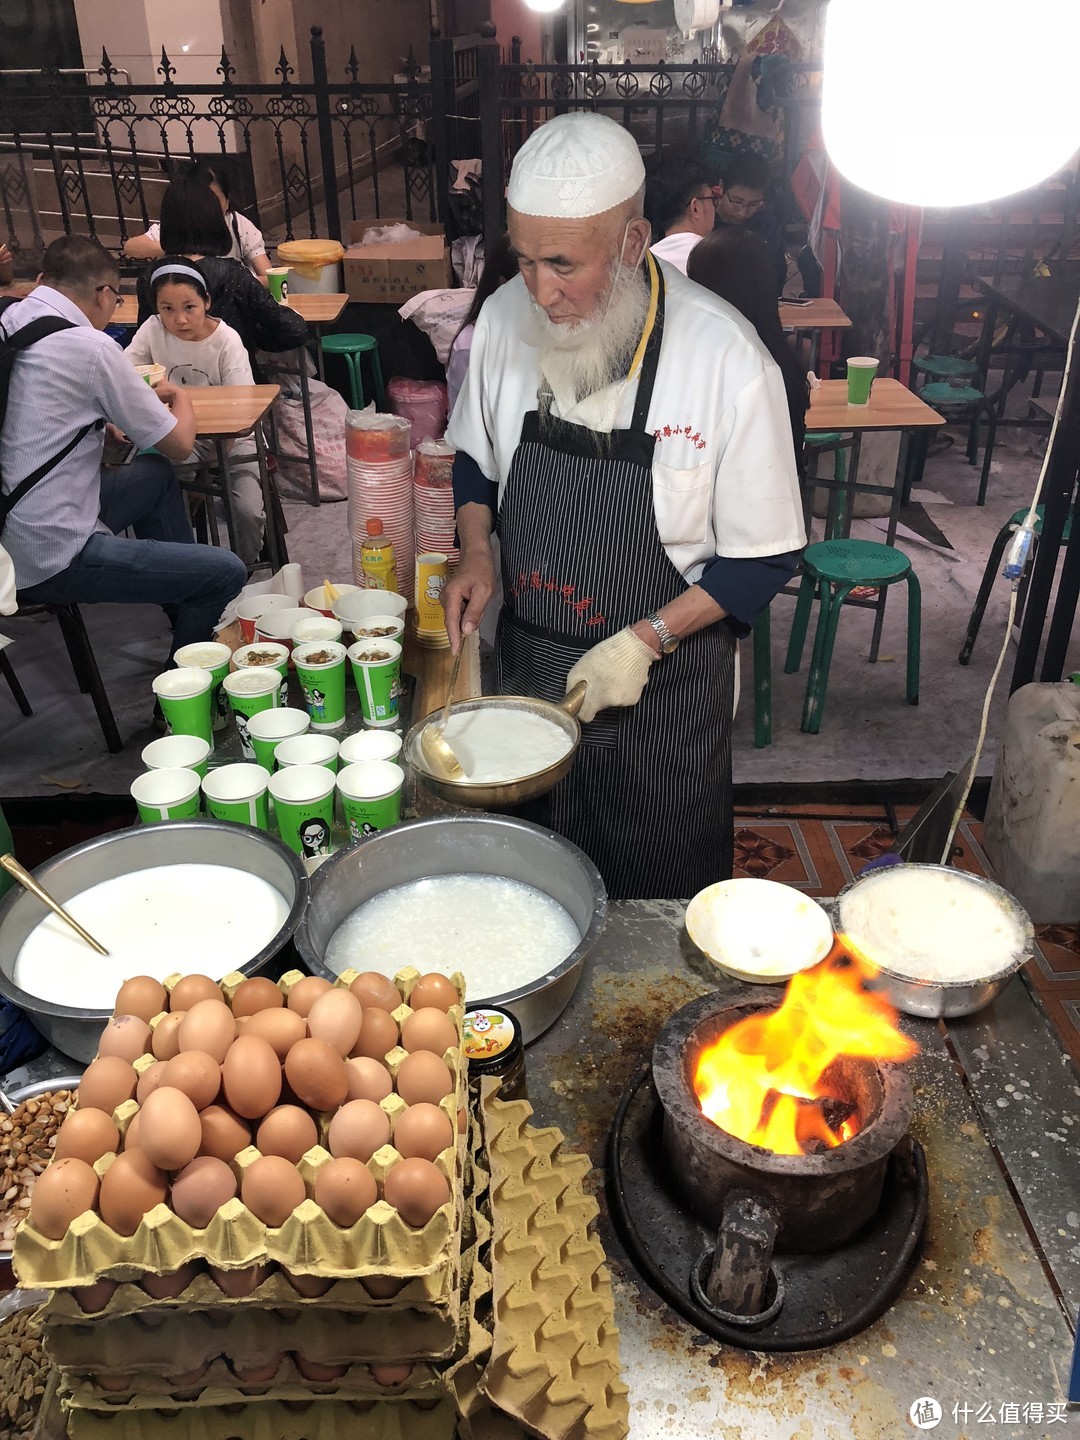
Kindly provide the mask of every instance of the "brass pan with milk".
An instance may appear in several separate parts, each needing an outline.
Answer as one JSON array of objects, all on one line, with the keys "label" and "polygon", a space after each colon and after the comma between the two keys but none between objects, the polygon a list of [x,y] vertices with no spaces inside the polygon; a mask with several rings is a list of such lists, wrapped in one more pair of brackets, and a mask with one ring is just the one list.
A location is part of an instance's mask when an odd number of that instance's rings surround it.
[{"label": "brass pan with milk", "polygon": [[420,743],[420,736],[425,727],[441,718],[441,707],[412,726],[403,746],[404,756],[427,787],[448,802],[472,808],[495,810],[512,808],[549,791],[564,778],[573,764],[581,739],[581,727],[577,717],[585,696],[586,685],[582,680],[558,703],[522,696],[486,696],[453,702],[454,716],[479,710],[516,711],[534,714],[559,728],[571,742],[571,749],[556,762],[544,768],[508,781],[472,781],[465,777],[453,780],[435,774],[426,762]]}]

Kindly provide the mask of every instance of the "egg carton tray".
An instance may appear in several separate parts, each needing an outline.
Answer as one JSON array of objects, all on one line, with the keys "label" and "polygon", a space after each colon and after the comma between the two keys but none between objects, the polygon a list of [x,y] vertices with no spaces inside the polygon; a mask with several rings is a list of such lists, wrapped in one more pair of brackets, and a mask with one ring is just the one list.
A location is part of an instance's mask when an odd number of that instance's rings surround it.
[{"label": "egg carton tray", "polygon": [[[454,1440],[457,1420],[455,1405],[446,1398],[433,1404],[407,1401],[347,1401],[308,1397],[306,1401],[246,1400],[243,1404],[170,1410],[153,1434],[175,1440],[235,1440],[239,1434],[246,1440],[355,1440],[362,1435],[365,1440]],[[100,1411],[71,1407],[65,1402],[69,1440],[148,1440],[146,1410]]]}]

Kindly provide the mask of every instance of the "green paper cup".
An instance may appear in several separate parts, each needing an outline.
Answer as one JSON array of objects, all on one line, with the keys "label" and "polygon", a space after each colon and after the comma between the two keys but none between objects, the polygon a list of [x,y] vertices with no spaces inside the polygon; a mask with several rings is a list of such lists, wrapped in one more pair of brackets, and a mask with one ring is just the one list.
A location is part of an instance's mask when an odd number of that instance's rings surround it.
[{"label": "green paper cup", "polygon": [[316,641],[294,647],[292,658],[297,677],[301,685],[313,730],[333,730],[341,727],[345,720],[345,670],[346,648],[336,641]]},{"label": "green paper cup", "polygon": [[288,846],[305,859],[328,855],[331,849],[331,832],[334,816],[335,774],[323,766],[307,764],[291,766],[277,772],[269,781],[269,790],[274,799],[276,820],[281,838]]},{"label": "green paper cup", "polygon": [[307,618],[297,621],[292,628],[291,637],[294,647],[305,643],[332,640],[336,641],[340,639],[343,629],[342,623],[332,617],[326,617],[309,611]]},{"label": "green paper cup", "polygon": [[167,733],[194,735],[207,741],[213,750],[211,707],[212,673],[201,668],[184,666],[162,673],[153,679],[152,686],[165,718]]},{"label": "green paper cup", "polygon": [[288,645],[272,641],[261,641],[242,647],[233,653],[233,663],[237,669],[244,668],[256,668],[271,665],[276,669],[281,678],[278,705],[283,708],[289,706],[288,685],[289,663],[291,651]]},{"label": "green paper cup", "polygon": [[309,728],[310,719],[306,711],[287,708],[275,708],[254,714],[248,720],[248,735],[254,750],[255,762],[271,772],[275,769],[275,750],[280,742],[286,739],[304,735]]},{"label": "green paper cup", "polygon": [[249,667],[236,670],[225,678],[223,685],[233,712],[241,742],[241,749],[245,759],[253,760],[255,753],[248,731],[248,725],[252,716],[278,707],[280,676],[276,669],[269,667]]},{"label": "green paper cup", "polygon": [[268,287],[273,298],[278,304],[284,304],[288,298],[288,285],[287,278],[291,267],[273,267],[266,272],[266,276]]},{"label": "green paper cup", "polygon": [[348,765],[337,775],[337,784],[351,841],[355,843],[371,834],[388,828],[400,822],[401,790],[404,779],[404,770],[392,761],[370,760]]},{"label": "green paper cup", "polygon": [[193,771],[201,778],[206,776],[211,745],[200,737],[185,735],[171,735],[155,740],[144,747],[141,753],[141,760],[147,770],[172,769],[186,768]]},{"label": "green paper cup", "polygon": [[401,645],[405,626],[404,618],[387,614],[381,614],[361,618],[353,623],[352,630],[356,641],[370,641],[393,640]]},{"label": "green paper cup", "polygon": [[174,662],[177,666],[198,667],[209,671],[213,678],[211,697],[211,708],[212,726],[214,732],[221,732],[228,727],[230,710],[227,698],[221,688],[223,680],[229,672],[232,654],[228,646],[217,642],[198,642],[179,648],[174,655]]},{"label": "green paper cup", "polygon": [[300,765],[315,765],[324,767],[333,773],[338,769],[339,742],[330,734],[310,732],[283,740],[277,745],[275,757],[278,770]]},{"label": "green paper cup", "polygon": [[878,366],[877,357],[850,357],[847,362],[848,405],[866,406],[869,402],[872,385]]},{"label": "green paper cup", "polygon": [[191,769],[175,768],[171,769],[153,769],[139,776],[131,785],[130,792],[137,804],[141,821],[148,824],[164,821],[190,819],[198,816],[200,809],[200,792],[201,776]]},{"label": "green paper cup", "polygon": [[271,776],[262,766],[248,762],[224,765],[210,772],[202,782],[202,789],[208,814],[216,820],[250,825],[263,830],[269,830],[268,784]]},{"label": "green paper cup", "polygon": [[403,740],[401,734],[388,730],[371,729],[349,736],[341,742],[339,752],[340,763],[346,765],[373,760],[397,761],[402,748]]},{"label": "green paper cup", "polygon": [[360,702],[362,716],[366,725],[378,728],[396,725],[399,720],[399,698],[401,691],[401,663],[402,647],[399,642],[387,639],[366,639],[355,642],[347,652]]}]

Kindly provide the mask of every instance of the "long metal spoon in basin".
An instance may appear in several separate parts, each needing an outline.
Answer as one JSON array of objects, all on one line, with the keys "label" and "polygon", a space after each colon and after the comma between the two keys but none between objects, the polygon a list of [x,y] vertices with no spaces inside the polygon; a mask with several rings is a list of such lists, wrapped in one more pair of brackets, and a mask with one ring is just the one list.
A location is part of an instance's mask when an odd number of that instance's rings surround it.
[{"label": "long metal spoon in basin", "polygon": [[437,778],[456,780],[464,777],[465,772],[444,734],[449,717],[456,683],[465,646],[465,641],[462,637],[451,671],[446,700],[441,717],[425,726],[420,737],[421,750],[425,760]]},{"label": "long metal spoon in basin", "polygon": [[0,866],[15,878],[14,879],[65,922],[89,945],[102,956],[108,956],[110,952],[88,933],[19,863],[11,854],[1,854],[0,859]]}]

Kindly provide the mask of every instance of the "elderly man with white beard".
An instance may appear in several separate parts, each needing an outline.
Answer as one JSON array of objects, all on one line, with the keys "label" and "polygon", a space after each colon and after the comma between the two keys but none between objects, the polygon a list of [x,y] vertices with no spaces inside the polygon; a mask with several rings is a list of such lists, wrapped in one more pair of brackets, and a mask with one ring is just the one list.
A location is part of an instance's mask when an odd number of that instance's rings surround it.
[{"label": "elderly man with white beard", "polygon": [[540,126],[515,157],[507,193],[509,233],[521,273],[488,300],[477,323],[466,380],[446,438],[455,446],[454,489],[461,560],[442,595],[452,649],[476,629],[495,588],[491,533],[500,538],[503,602],[496,639],[497,690],[557,700],[584,680],[583,740],[569,776],[523,813],[577,843],[597,865],[613,898],[679,898],[732,874],[731,726],[735,697],[735,643],[794,572],[805,537],[782,378],[753,331],[733,309],[648,253],[649,226],[642,216],[644,169],[636,144],[616,123],[596,114],[575,112]]}]

